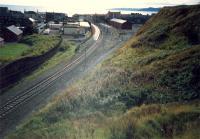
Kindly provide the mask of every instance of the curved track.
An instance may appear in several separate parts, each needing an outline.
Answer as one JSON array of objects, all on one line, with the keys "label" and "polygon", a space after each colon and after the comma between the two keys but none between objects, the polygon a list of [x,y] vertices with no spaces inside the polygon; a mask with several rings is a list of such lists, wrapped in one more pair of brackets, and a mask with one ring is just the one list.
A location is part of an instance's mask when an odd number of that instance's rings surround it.
[{"label": "curved track", "polygon": [[30,100],[32,98],[40,93],[41,93],[41,91],[53,83],[56,79],[60,78],[63,74],[72,69],[72,67],[83,61],[86,57],[86,55],[90,55],[98,46],[98,43],[102,40],[103,36],[101,35],[100,37],[100,32],[99,28],[95,25],[92,24],[92,25],[95,30],[95,32],[92,37],[95,42],[91,47],[82,54],[75,59],[70,63],[68,64],[63,68],[56,72],[52,75],[48,77],[34,86],[30,88],[16,96],[13,97],[7,101],[4,105],[0,107],[0,119],[5,117],[6,115],[14,110],[25,102]]},{"label": "curved track", "polygon": [[107,58],[110,54],[123,46],[124,42],[128,39],[137,31],[138,27],[136,27],[129,34],[129,32],[122,37],[117,33],[121,32],[109,26],[106,26],[100,23],[98,26],[100,30],[98,29],[99,32],[97,36],[98,40],[95,42],[94,36],[81,46],[82,49],[77,54],[70,62],[66,63],[63,62],[59,65],[54,68],[50,69],[46,72],[40,76],[35,79],[28,81],[23,81],[19,84],[0,95],[0,139],[5,137],[7,135],[12,131],[16,129],[17,126],[27,118],[51,101],[56,96],[60,94],[64,91],[65,92],[68,87],[74,82],[80,79],[86,75],[98,64]]}]

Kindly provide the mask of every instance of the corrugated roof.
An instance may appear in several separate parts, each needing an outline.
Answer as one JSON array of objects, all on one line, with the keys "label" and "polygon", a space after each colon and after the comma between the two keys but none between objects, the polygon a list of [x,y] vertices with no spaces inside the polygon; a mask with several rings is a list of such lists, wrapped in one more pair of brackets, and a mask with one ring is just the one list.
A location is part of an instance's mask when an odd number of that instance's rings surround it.
[{"label": "corrugated roof", "polygon": [[109,21],[116,22],[122,24],[128,21],[121,19],[114,18]]},{"label": "corrugated roof", "polygon": [[13,25],[6,28],[17,35],[19,35],[23,33],[23,31],[17,28],[17,27]]},{"label": "corrugated roof", "polygon": [[90,26],[91,25],[87,22],[82,22],[84,21],[80,22],[80,26],[82,27],[86,27],[89,28]]}]

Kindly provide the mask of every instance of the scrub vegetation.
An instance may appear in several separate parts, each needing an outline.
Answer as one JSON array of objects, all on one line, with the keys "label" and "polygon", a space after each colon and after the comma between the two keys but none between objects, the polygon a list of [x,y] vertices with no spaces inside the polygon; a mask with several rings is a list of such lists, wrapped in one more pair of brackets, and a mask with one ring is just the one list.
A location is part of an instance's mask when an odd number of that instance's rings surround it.
[{"label": "scrub vegetation", "polygon": [[70,41],[63,40],[61,44],[57,53],[52,57],[44,63],[36,70],[29,76],[25,78],[29,80],[39,76],[40,75],[44,72],[47,71],[47,70],[52,68],[64,61],[65,61],[65,62],[70,60],[75,54],[76,44],[72,43],[74,42],[68,42]]},{"label": "scrub vegetation", "polygon": [[24,53],[23,52],[23,56],[28,56],[26,55],[34,56],[41,55],[45,53],[56,46],[57,46],[60,39],[58,36],[41,35],[35,34],[33,35],[32,35],[25,37],[21,40],[21,43],[24,43],[30,45],[31,49],[28,51]]},{"label": "scrub vegetation", "polygon": [[187,139],[195,139],[200,138],[199,129],[200,131],[200,100],[200,76],[200,38],[196,34],[200,29],[200,19],[195,17],[200,17],[200,5],[194,6],[183,6],[166,8],[162,9],[159,13],[151,18],[125,45],[106,60],[100,64],[85,77],[72,85],[61,95],[55,98],[46,106],[37,112],[30,118],[23,122],[13,133],[5,138],[12,139],[17,138],[24,139],[28,138],[33,139],[45,138],[52,139],[56,138],[77,139],[131,139],[158,138]]}]

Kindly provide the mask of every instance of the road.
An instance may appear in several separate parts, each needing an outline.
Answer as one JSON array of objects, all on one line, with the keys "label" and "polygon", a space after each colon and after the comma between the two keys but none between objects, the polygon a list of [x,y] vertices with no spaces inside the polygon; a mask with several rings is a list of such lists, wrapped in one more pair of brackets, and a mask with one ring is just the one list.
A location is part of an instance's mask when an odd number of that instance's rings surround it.
[{"label": "road", "polygon": [[123,40],[119,38],[117,30],[116,30],[111,27],[105,26],[103,24],[99,25],[100,29],[95,25],[95,33],[93,37],[93,41],[89,40],[89,42],[85,43],[83,47],[85,47],[85,51],[79,54],[68,63],[63,63],[54,69],[51,69],[48,73],[43,75],[44,76],[39,77],[33,81],[27,82],[23,82],[16,86],[12,88],[0,96],[0,138],[1,138],[11,131],[15,129],[16,125],[17,125],[23,120],[30,116],[33,112],[44,106],[47,102],[53,98],[53,96],[57,95],[61,93],[72,83],[79,79],[87,73],[97,64],[103,60],[112,52],[122,46],[122,45],[137,29],[137,27],[134,31],[130,32],[123,36]]}]

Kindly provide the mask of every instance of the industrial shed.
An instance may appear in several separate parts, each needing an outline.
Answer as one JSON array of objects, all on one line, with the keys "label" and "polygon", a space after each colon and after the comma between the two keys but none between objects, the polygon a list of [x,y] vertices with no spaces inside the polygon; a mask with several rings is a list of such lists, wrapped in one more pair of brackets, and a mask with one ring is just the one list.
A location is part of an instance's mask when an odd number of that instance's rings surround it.
[{"label": "industrial shed", "polygon": [[116,28],[121,29],[132,29],[132,23],[131,23],[126,20],[114,18],[112,19],[111,19],[109,23],[111,23],[109,24]]},{"label": "industrial shed", "polygon": [[68,23],[64,26],[63,31],[64,34],[67,35],[85,35],[90,29],[90,24],[87,22],[72,22]]},{"label": "industrial shed", "polygon": [[61,23],[57,24],[53,22],[49,22],[48,25],[49,28],[53,30],[61,30],[62,26],[63,28],[63,23]]},{"label": "industrial shed", "polygon": [[3,31],[3,36],[5,40],[5,41],[12,42],[19,41],[22,37],[23,31],[16,27],[16,26],[13,25],[8,27]]}]

